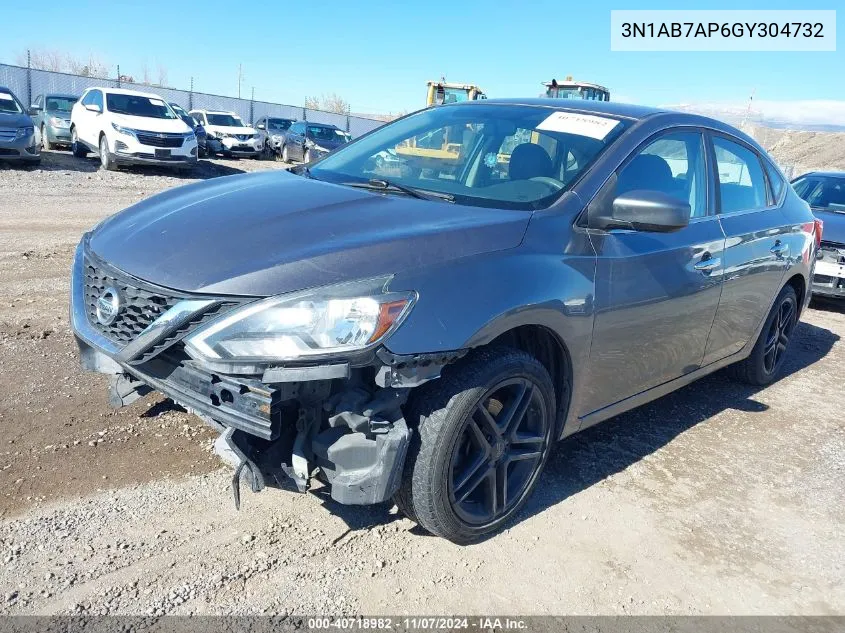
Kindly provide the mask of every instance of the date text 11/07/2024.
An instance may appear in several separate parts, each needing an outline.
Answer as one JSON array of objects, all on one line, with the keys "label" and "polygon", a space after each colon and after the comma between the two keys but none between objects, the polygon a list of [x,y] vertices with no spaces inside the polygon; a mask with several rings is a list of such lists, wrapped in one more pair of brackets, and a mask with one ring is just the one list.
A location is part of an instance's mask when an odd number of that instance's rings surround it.
[{"label": "date text 11/07/2024", "polygon": [[479,631],[528,630],[528,624],[525,619],[499,616],[483,616],[467,617],[463,616],[449,617],[440,616],[436,617],[428,617],[424,616],[414,617],[409,617],[396,618],[388,617],[322,617],[308,618],[305,623],[308,630],[398,630],[406,631],[457,630]]}]

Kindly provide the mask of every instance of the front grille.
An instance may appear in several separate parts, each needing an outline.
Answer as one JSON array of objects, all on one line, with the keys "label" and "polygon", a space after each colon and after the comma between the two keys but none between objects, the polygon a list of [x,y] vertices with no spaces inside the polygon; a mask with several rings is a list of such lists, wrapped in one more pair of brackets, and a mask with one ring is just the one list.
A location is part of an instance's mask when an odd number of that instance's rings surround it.
[{"label": "front grille", "polygon": [[[85,299],[87,315],[92,326],[114,342],[125,345],[136,337],[155,320],[184,297],[171,295],[151,287],[145,288],[138,282],[115,271],[98,266],[88,259],[85,268]],[[108,325],[101,324],[97,319],[96,308],[97,299],[110,287],[118,291],[122,308],[115,321]]]},{"label": "front grille", "polygon": [[185,137],[181,134],[142,132],[138,131],[136,134],[138,140],[141,144],[154,147],[169,148],[178,148],[182,146]]},{"label": "front grille", "polygon": [[17,133],[17,128],[0,127],[0,142],[10,142],[16,139]]},{"label": "front grille", "polygon": [[241,141],[247,141],[252,139],[252,135],[248,134],[237,134],[233,136],[238,140]]},{"label": "front grille", "polygon": [[[20,151],[11,149],[5,148],[0,148],[0,156],[18,156]],[[0,138],[0,141],[2,141],[2,138]]]}]

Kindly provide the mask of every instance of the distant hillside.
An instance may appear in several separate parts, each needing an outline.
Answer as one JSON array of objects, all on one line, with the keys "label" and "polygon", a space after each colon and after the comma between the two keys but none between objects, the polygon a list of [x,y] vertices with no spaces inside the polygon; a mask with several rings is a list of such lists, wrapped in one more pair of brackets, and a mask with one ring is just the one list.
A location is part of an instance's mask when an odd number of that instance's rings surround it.
[{"label": "distant hillside", "polygon": [[789,177],[793,178],[812,170],[845,170],[845,132],[806,131],[775,128],[757,125],[746,124],[742,130],[757,140],[775,159]]}]

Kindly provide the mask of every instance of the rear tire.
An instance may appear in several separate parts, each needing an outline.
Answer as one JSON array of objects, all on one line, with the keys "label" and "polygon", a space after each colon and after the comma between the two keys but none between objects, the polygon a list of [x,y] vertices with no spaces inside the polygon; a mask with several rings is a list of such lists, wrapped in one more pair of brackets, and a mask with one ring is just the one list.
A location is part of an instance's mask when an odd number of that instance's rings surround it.
[{"label": "rear tire", "polygon": [[84,158],[87,156],[88,152],[87,148],[79,141],[77,132],[75,126],[71,131],[72,142],[71,145],[71,150],[74,157],[80,158]]},{"label": "rear tire", "polygon": [[798,298],[792,285],[787,285],[780,292],[767,318],[751,353],[747,358],[732,365],[727,368],[729,375],[736,380],[755,386],[763,386],[772,382],[777,376],[785,360],[787,348],[797,322],[798,312]]},{"label": "rear tire", "polygon": [[99,145],[100,161],[102,169],[109,171],[115,171],[117,168],[117,164],[113,156],[109,150],[107,138],[105,134],[101,134]]},{"label": "rear tire", "polygon": [[459,544],[473,543],[497,530],[517,513],[531,493],[550,452],[556,418],[555,396],[551,378],[542,364],[525,352],[507,347],[497,347],[474,351],[453,367],[448,367],[441,378],[419,387],[412,395],[405,412],[407,421],[414,428],[403,474],[403,480],[394,501],[402,512],[430,532]]}]

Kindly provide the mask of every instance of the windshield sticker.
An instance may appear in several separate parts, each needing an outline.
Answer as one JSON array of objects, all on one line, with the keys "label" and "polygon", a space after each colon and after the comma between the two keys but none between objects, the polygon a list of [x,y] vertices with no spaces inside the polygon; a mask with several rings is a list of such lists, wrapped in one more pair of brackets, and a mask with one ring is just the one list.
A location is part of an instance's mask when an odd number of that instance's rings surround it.
[{"label": "windshield sticker", "polygon": [[496,166],[497,162],[497,155],[491,152],[484,155],[484,163],[488,168],[492,168]]},{"label": "windshield sticker", "polygon": [[568,112],[555,112],[540,123],[535,129],[578,135],[603,140],[619,124],[618,120],[605,117]]},{"label": "windshield sticker", "polygon": [[154,105],[163,106],[165,105],[164,101],[160,99],[151,98],[150,97],[149,102]]},{"label": "windshield sticker", "polygon": [[0,92],[0,99],[6,100],[9,101],[13,101],[13,99],[11,95],[7,93]]}]

